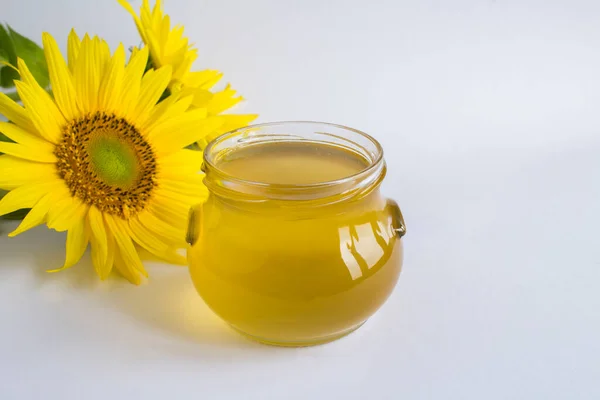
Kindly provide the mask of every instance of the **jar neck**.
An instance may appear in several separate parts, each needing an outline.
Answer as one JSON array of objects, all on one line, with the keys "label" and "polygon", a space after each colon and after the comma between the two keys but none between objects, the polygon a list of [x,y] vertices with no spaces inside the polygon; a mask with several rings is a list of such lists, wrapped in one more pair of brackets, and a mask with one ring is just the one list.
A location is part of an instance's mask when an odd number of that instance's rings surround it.
[{"label": "jar neck", "polygon": [[377,163],[360,173],[347,178],[318,184],[300,185],[270,184],[245,181],[226,174],[208,164],[203,164],[203,171],[205,172],[204,183],[211,194],[224,200],[255,203],[260,202],[280,202],[289,205],[300,206],[304,205],[309,206],[334,204],[353,199],[359,199],[374,191],[379,187],[387,172],[385,161],[381,158]]},{"label": "jar neck", "polygon": [[[301,121],[263,124],[250,126],[227,133],[213,140],[205,149],[203,170],[206,174],[204,181],[210,192],[215,196],[226,199],[248,202],[278,202],[301,205],[330,204],[364,196],[376,189],[386,175],[386,167],[381,146],[376,140],[363,132],[350,128],[333,124]],[[256,145],[279,143],[285,145],[291,142],[333,147],[355,154],[364,161],[364,167],[353,174],[335,180],[306,184],[277,184],[249,181],[229,173],[220,168],[222,161],[240,151]]]}]

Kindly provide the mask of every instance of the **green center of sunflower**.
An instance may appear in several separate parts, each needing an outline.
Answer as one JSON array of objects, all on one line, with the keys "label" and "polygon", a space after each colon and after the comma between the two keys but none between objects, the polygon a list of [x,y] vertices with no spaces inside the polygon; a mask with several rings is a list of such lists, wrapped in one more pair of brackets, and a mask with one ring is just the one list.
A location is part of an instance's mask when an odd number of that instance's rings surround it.
[{"label": "green center of sunflower", "polygon": [[139,172],[139,168],[137,156],[135,150],[120,140],[107,134],[98,135],[90,141],[88,148],[91,164],[99,178],[110,185],[125,188],[129,187],[134,184]]},{"label": "green center of sunflower", "polygon": [[72,194],[88,204],[96,206],[100,211],[127,218],[143,210],[155,186],[157,165],[153,150],[137,129],[123,118],[101,112],[97,112],[72,121],[64,127],[62,141],[56,146],[57,166],[59,176],[64,179]]}]

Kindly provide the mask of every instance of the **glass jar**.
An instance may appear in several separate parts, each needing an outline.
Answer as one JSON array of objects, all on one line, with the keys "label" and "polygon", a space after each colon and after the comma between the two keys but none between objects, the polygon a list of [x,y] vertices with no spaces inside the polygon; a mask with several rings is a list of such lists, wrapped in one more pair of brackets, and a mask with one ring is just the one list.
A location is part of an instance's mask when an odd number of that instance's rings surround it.
[{"label": "glass jar", "polygon": [[[282,122],[250,126],[228,133],[213,140],[205,149],[204,180],[209,192],[208,200],[192,209],[188,234],[190,272],[197,291],[213,311],[238,331],[263,343],[288,346],[303,346],[324,343],[346,335],[361,326],[385,301],[393,290],[401,270],[403,252],[401,238],[406,231],[401,212],[395,202],[382,197],[379,189],[386,172],[382,148],[376,140],[362,132],[338,125],[310,122]],[[339,149],[363,160],[365,166],[351,174],[333,180],[304,183],[280,181],[254,181],[224,168],[226,160],[240,158],[250,146],[266,145],[278,152],[296,144],[321,149]],[[325,151],[323,161],[332,153]]]}]

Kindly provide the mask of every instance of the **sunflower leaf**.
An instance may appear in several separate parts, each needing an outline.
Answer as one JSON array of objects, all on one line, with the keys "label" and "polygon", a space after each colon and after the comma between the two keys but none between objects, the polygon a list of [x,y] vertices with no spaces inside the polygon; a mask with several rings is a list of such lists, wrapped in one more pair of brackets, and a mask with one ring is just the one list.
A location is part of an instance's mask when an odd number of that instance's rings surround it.
[{"label": "sunflower leaf", "polygon": [[0,86],[4,87],[5,88],[10,88],[14,87],[14,80],[18,80],[19,79],[19,75],[16,71],[9,67],[5,66],[0,71]]},{"label": "sunflower leaf", "polygon": [[[16,32],[8,24],[7,26],[16,56],[24,60],[32,74],[40,85],[45,88],[50,84],[49,75],[46,60],[42,48],[34,42]],[[16,58],[13,63],[11,59],[11,64],[16,65]]]},{"label": "sunflower leaf", "polygon": [[6,51],[4,51],[0,46],[0,63],[8,63],[9,61],[8,55],[7,55]]},{"label": "sunflower leaf", "polygon": [[27,214],[30,210],[31,209],[22,209],[15,211],[0,217],[7,220],[22,220]]},{"label": "sunflower leaf", "polygon": [[20,101],[20,97],[17,91],[13,91],[11,92],[4,92],[4,94],[12,100],[16,102],[18,102]]},{"label": "sunflower leaf", "polygon": [[[5,27],[0,24],[0,60],[9,64],[16,65],[17,57],[12,39]],[[18,79],[18,73],[11,68],[5,65],[0,65],[0,86],[6,88],[10,88],[14,87],[14,79]]]},{"label": "sunflower leaf", "polygon": [[7,61],[13,63],[16,59],[16,55],[13,43],[8,32],[4,26],[0,24],[0,48],[2,52],[5,56]]}]

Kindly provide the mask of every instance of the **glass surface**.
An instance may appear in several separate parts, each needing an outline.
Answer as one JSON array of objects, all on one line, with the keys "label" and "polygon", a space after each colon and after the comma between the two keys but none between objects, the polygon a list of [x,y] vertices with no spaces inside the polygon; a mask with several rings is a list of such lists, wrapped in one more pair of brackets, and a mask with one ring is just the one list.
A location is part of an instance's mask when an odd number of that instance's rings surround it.
[{"label": "glass surface", "polygon": [[338,338],[356,329],[383,304],[395,286],[401,269],[403,221],[396,204],[383,198],[378,188],[386,173],[380,144],[361,132],[333,125],[313,123],[282,123],[248,127],[223,136],[209,145],[205,153],[205,180],[210,192],[209,199],[191,214],[189,240],[192,245],[189,251],[190,272],[197,290],[212,310],[239,331],[259,341],[279,345],[298,346],[322,343]]}]

